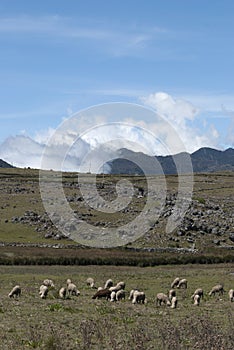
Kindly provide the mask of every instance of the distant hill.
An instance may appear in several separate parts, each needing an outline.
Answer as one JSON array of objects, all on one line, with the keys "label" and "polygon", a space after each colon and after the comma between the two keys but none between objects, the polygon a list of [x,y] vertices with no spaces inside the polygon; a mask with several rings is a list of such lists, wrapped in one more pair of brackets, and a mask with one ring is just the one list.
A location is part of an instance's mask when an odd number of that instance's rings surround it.
[{"label": "distant hill", "polygon": [[[118,152],[120,157],[108,163],[111,169],[110,174],[127,174],[131,175],[136,174],[142,175],[143,173],[142,168],[144,168],[146,174],[157,174],[163,171],[164,174],[176,174],[177,171],[174,159],[183,164],[183,159],[186,159],[189,155],[188,153],[180,153],[173,156],[149,156],[140,152],[134,152],[127,149],[122,149]],[[196,151],[190,155],[192,163],[193,171],[197,173],[230,170],[234,171],[234,149],[230,148],[224,151],[217,150],[211,148],[205,147]],[[155,162],[155,157],[156,159],[159,162]]]},{"label": "distant hill", "polygon": [[5,160],[0,159],[0,168],[13,168],[13,166],[4,161]]}]

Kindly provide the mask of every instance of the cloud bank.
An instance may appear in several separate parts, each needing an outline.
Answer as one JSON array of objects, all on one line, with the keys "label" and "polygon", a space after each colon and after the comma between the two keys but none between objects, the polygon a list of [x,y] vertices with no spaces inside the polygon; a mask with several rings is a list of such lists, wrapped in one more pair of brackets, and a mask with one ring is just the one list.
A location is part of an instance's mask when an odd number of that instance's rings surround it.
[{"label": "cloud bank", "polygon": [[78,113],[78,117],[67,118],[56,130],[50,128],[45,131],[37,131],[34,137],[23,135],[10,136],[0,146],[0,158],[18,167],[44,168],[57,170],[61,170],[60,166],[62,162],[62,170],[75,171],[108,172],[108,167],[103,169],[102,164],[117,157],[120,148],[127,148],[136,152],[141,152],[151,155],[163,155],[174,154],[185,151],[191,153],[204,146],[217,148],[219,140],[219,132],[212,124],[208,124],[202,129],[198,127],[199,109],[191,103],[182,99],[177,99],[164,92],[159,92],[140,98],[143,105],[119,104],[107,104]]}]

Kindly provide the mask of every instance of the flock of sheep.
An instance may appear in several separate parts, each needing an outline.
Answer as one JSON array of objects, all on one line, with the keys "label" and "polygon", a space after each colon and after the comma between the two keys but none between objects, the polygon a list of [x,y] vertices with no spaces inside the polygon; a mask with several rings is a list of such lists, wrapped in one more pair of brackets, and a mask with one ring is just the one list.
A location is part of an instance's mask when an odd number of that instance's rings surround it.
[{"label": "flock of sheep", "polygon": [[[95,294],[91,298],[96,299],[104,298],[113,302],[125,299],[126,294],[125,289],[125,282],[121,281],[114,285],[112,279],[108,279],[105,283],[103,287],[96,287],[94,279],[90,277],[86,281],[87,285],[96,290]],[[160,306],[163,304],[169,306],[174,310],[177,306],[178,300],[176,294],[176,289],[187,289],[187,279],[181,279],[177,277],[171,284],[171,288],[167,294],[159,292],[156,296],[156,305]],[[79,296],[80,292],[75,284],[73,283],[71,279],[67,279],[66,286],[60,288],[58,292],[59,298],[64,299],[74,296]],[[128,299],[134,304],[145,304],[147,301],[145,292],[138,289],[131,289]],[[51,279],[45,279],[39,289],[39,295],[42,299],[46,298],[50,289],[54,289],[55,285]],[[204,295],[203,288],[196,289],[191,297],[194,305],[199,306],[200,302]],[[222,284],[217,284],[209,291],[209,296],[221,295],[225,292]],[[17,284],[10,292],[8,295],[11,298],[20,297],[21,293],[21,287]],[[228,293],[229,300],[234,303],[234,290],[230,289]]]}]

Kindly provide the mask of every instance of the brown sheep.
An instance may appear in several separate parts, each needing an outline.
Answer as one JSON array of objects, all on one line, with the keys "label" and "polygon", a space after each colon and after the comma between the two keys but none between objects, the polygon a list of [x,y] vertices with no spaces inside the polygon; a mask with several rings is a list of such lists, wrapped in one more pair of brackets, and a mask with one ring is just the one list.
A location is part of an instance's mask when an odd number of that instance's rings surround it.
[{"label": "brown sheep", "polygon": [[95,299],[98,298],[96,299],[105,298],[108,300],[109,298],[110,300],[111,292],[107,287],[106,289],[100,290],[95,293],[92,298],[93,299]]}]

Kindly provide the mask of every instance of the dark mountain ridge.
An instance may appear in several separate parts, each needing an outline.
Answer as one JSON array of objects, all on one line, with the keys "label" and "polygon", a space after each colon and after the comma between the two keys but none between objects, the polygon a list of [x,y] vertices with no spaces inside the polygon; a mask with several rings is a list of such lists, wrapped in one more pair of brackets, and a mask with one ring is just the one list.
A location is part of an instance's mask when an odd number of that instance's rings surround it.
[{"label": "dark mountain ridge", "polygon": [[13,168],[13,166],[1,159],[0,160],[0,168]]},{"label": "dark mountain ridge", "polygon": [[[142,175],[144,168],[145,174],[158,174],[163,172],[165,174],[176,174],[178,173],[175,162],[178,164],[186,164],[186,159],[191,158],[192,165],[194,173],[223,171],[228,170],[234,171],[234,148],[229,148],[223,151],[222,151],[207,147],[204,147],[190,154],[185,152],[173,155],[161,156],[150,156],[140,152],[134,152],[127,149],[123,149],[119,150],[120,157],[108,163],[111,169],[110,174],[117,174]],[[186,173],[188,168],[182,166],[182,172]]]}]

